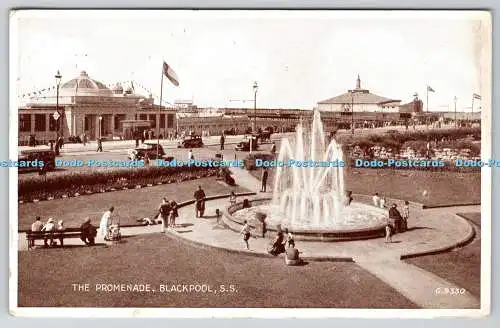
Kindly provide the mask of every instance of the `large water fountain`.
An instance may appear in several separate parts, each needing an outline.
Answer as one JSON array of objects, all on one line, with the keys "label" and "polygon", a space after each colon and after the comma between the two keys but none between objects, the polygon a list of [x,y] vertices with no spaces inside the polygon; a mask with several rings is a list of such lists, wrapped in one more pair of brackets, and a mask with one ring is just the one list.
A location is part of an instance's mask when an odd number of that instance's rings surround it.
[{"label": "large water fountain", "polygon": [[273,195],[272,199],[258,201],[250,208],[242,209],[230,214],[233,220],[238,221],[254,217],[258,214],[266,217],[265,222],[270,230],[284,228],[294,231],[299,237],[303,234],[314,238],[319,237],[323,239],[339,239],[366,238],[381,236],[386,222],[386,211],[369,205],[349,201],[344,188],[344,169],[343,165],[344,157],[341,147],[334,139],[327,143],[319,112],[315,111],[310,129],[306,130],[301,123],[297,127],[294,140],[283,139],[277,158],[277,163],[284,163],[276,167]]}]

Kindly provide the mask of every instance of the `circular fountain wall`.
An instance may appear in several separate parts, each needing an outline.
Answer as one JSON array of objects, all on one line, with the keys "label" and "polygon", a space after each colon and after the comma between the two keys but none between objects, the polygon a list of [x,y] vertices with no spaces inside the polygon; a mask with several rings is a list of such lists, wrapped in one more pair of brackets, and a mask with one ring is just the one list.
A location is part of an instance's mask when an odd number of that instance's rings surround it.
[{"label": "circular fountain wall", "polygon": [[340,214],[343,219],[327,226],[314,224],[314,220],[303,220],[299,222],[292,222],[284,213],[280,212],[280,208],[272,204],[272,199],[258,199],[250,201],[252,207],[246,208],[242,208],[242,202],[229,207],[225,214],[224,220],[229,227],[236,231],[238,231],[246,220],[260,232],[262,228],[262,218],[264,218],[265,226],[269,237],[274,232],[287,229],[292,232],[297,240],[324,241],[343,241],[376,238],[385,236],[385,227],[387,223],[386,210],[360,203],[354,202],[343,208]]}]

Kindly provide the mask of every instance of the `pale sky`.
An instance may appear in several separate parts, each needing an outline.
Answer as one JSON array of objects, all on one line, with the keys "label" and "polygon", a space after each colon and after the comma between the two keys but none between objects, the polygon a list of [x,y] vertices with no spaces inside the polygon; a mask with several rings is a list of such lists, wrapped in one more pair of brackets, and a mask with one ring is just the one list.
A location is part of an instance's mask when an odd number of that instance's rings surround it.
[{"label": "pale sky", "polygon": [[409,12],[361,12],[211,11],[60,11],[33,12],[14,14],[12,23],[19,22],[11,37],[18,52],[12,62],[19,94],[53,86],[55,71],[60,70],[64,82],[74,77],[82,70],[86,70],[89,76],[106,84],[133,79],[151,90],[155,96],[159,96],[162,58],[174,69],[179,78],[180,86],[176,87],[164,78],[163,99],[169,102],[179,99],[192,99],[199,107],[253,107],[253,101],[230,103],[230,99],[253,100],[252,83],[258,81],[257,107],[311,109],[319,101],[335,96],[355,87],[355,78],[360,74],[363,87],[378,95],[409,102],[416,91],[425,104],[426,85],[430,85],[436,92],[429,95],[430,109],[453,110],[453,97],[458,96],[458,108],[470,107],[472,93],[480,93],[478,46],[482,43],[474,38],[474,27],[482,16],[458,12],[413,13]]}]

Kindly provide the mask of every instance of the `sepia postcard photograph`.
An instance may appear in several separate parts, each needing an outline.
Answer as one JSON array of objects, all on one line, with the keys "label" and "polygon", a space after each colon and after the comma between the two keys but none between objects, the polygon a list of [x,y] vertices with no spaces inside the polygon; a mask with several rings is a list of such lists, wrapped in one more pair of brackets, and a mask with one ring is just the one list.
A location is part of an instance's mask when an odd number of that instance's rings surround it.
[{"label": "sepia postcard photograph", "polygon": [[10,314],[22,317],[67,317],[384,318],[484,317],[490,314],[491,252],[491,174],[500,164],[491,154],[492,46],[491,17],[489,11],[265,10],[20,10],[10,11],[10,159],[0,161],[1,166],[9,170],[9,249],[10,267],[9,290]]}]

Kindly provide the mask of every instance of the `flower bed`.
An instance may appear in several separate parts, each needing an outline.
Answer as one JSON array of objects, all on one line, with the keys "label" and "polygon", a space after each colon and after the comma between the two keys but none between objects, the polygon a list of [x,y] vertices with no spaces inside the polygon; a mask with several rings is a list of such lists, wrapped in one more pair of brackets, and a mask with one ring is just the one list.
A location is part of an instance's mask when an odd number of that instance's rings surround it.
[{"label": "flower bed", "polygon": [[[445,162],[445,168],[434,168],[437,170],[453,170],[457,169],[452,162],[456,159],[479,159],[480,155],[480,129],[448,129],[450,130],[432,131],[419,131],[356,137],[352,137],[344,140],[344,150],[348,157],[348,161],[351,166],[356,159],[370,160],[403,159],[417,160],[421,159],[426,160],[440,160]],[[478,168],[471,168],[472,171]],[[462,171],[464,168],[458,168]]]},{"label": "flower bed", "polygon": [[134,189],[139,186],[155,185],[159,183],[166,184],[198,179],[198,178],[215,176],[217,172],[216,168],[184,167],[147,167],[126,170],[124,169],[102,172],[87,172],[75,173],[68,175],[59,175],[43,177],[39,177],[32,179],[19,181],[18,188],[19,201],[28,202],[34,199],[47,199],[51,197],[55,198],[68,197],[72,197],[76,194],[82,195],[108,191],[128,189]]}]

